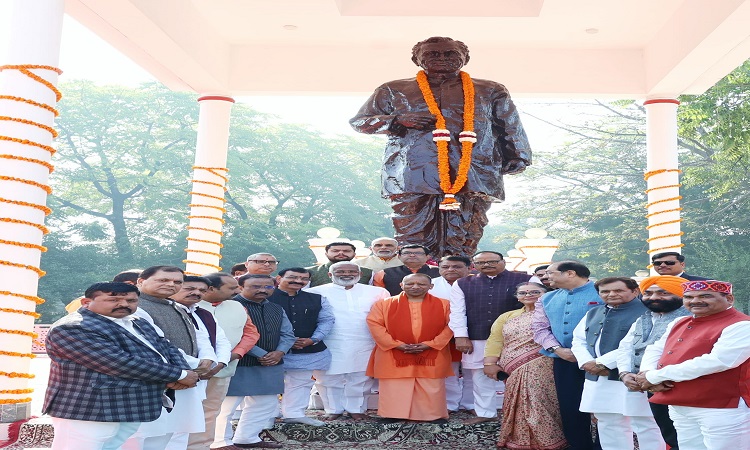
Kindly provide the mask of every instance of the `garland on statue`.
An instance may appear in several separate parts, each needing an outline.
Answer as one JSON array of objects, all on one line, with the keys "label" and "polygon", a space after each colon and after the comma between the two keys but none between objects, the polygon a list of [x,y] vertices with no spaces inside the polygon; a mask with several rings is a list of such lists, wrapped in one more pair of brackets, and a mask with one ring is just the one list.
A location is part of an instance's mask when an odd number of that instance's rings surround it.
[{"label": "garland on statue", "polygon": [[450,134],[443,116],[432,92],[425,71],[420,71],[417,75],[416,79],[430,113],[437,117],[436,128],[433,132],[433,139],[437,147],[438,170],[441,188],[446,196],[439,206],[440,210],[459,210],[460,204],[454,197],[466,184],[471,163],[473,145],[477,141],[474,126],[475,105],[474,100],[474,85],[468,73],[461,71],[460,75],[462,82],[464,101],[463,131],[459,135],[459,142],[461,142],[461,157],[455,181],[451,184],[450,175],[449,144]]}]

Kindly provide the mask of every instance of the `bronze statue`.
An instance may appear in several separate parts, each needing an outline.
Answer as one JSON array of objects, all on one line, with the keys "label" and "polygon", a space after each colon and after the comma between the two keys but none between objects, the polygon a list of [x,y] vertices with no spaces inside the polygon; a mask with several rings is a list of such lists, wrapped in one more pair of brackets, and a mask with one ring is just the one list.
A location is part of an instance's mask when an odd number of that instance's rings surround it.
[{"label": "bronze statue", "polygon": [[518,113],[506,88],[501,84],[487,80],[473,79],[460,69],[469,61],[469,51],[464,43],[445,37],[433,37],[416,44],[412,50],[412,61],[424,69],[414,78],[393,81],[380,85],[350,123],[356,131],[369,134],[388,134],[388,142],[385,151],[382,175],[382,196],[391,200],[395,237],[401,244],[412,243],[426,245],[436,257],[450,254],[470,256],[474,253],[488,221],[486,214],[492,202],[501,202],[505,198],[503,176],[522,172],[531,162],[531,150]]}]

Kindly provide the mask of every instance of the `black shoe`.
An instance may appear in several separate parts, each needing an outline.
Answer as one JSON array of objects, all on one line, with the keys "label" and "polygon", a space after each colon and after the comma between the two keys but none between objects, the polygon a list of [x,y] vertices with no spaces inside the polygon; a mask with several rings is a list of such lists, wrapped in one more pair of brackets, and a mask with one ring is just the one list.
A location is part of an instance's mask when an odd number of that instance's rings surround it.
[{"label": "black shoe", "polygon": [[386,417],[378,419],[378,422],[382,424],[390,424],[402,422],[406,419],[394,418],[389,418]]}]

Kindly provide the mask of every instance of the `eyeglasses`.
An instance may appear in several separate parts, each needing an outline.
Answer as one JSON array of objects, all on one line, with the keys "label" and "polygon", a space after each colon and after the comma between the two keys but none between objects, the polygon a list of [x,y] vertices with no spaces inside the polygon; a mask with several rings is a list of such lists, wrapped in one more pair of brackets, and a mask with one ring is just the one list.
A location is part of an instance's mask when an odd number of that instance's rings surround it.
[{"label": "eyeglasses", "polygon": [[679,261],[655,261],[651,263],[655,266],[666,265],[670,266],[674,266]]},{"label": "eyeglasses", "polygon": [[498,264],[504,260],[491,260],[489,261],[475,261],[472,263],[476,266],[487,265],[494,265]]},{"label": "eyeglasses", "polygon": [[277,264],[281,261],[275,260],[277,261],[265,260],[247,260],[247,262],[250,262],[261,265],[266,265],[264,264],[273,265]]},{"label": "eyeglasses", "polygon": [[272,285],[249,285],[248,288],[259,290],[261,289],[270,290],[274,290],[276,286]]},{"label": "eyeglasses", "polygon": [[516,292],[516,296],[520,297],[527,296],[538,296],[544,293],[543,291],[535,290],[533,291],[520,291]]},{"label": "eyeglasses", "polygon": [[544,274],[546,275],[550,275],[554,273],[563,273],[560,271],[545,271]]},{"label": "eyeglasses", "polygon": [[417,256],[421,255],[425,255],[427,253],[421,252],[402,252],[399,254],[406,256],[410,256],[417,255]]}]

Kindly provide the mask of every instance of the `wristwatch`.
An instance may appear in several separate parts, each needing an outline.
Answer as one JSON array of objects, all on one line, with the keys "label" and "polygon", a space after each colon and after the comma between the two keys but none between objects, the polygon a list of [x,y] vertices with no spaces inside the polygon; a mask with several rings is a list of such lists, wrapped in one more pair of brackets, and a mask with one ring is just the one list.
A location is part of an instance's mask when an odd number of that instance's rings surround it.
[{"label": "wristwatch", "polygon": [[561,348],[561,346],[559,345],[555,346],[553,346],[546,349],[548,352],[553,353],[554,353],[556,349]]}]

